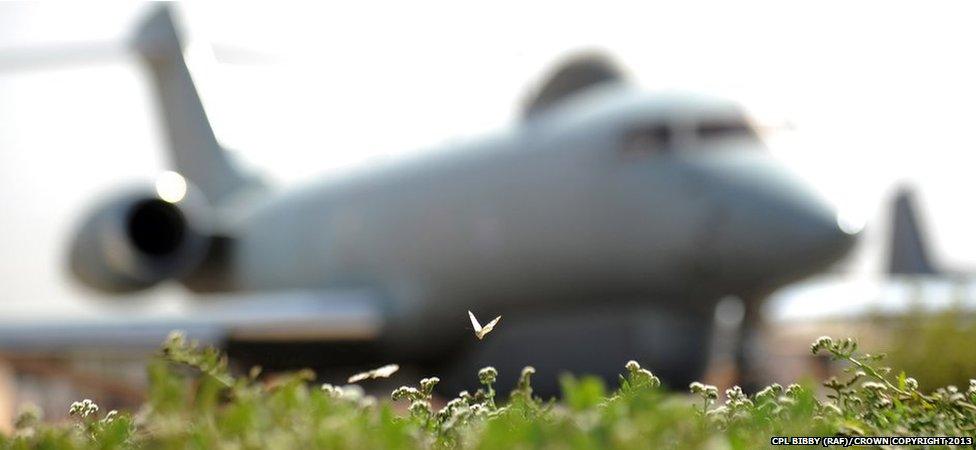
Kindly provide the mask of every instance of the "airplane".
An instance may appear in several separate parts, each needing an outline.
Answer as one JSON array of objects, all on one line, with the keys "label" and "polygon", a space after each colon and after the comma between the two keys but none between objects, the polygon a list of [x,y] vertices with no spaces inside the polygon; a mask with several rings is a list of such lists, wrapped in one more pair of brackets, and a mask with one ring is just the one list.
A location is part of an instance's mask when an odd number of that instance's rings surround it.
[{"label": "airplane", "polygon": [[[858,233],[840,222],[836,211],[768,153],[744,109],[732,101],[692,92],[644,92],[632,85],[608,58],[585,53],[562,62],[529,97],[518,123],[493,135],[359,174],[276,190],[241,169],[217,141],[184,58],[182,38],[169,7],[161,7],[142,25],[133,42],[158,97],[170,150],[170,170],[141,187],[124,190],[95,206],[74,237],[68,264],[77,280],[108,295],[138,292],[165,283],[179,283],[194,293],[198,307],[179,320],[155,320],[123,315],[118,320],[56,324],[39,333],[35,325],[0,328],[0,348],[130,345],[159,342],[170,329],[185,329],[190,336],[223,345],[234,360],[262,365],[328,367],[394,362],[440,375],[443,389],[469,388],[476,369],[490,364],[499,369],[501,385],[512,382],[525,364],[537,368],[536,393],[558,393],[557,375],[567,371],[615,380],[626,360],[635,359],[679,390],[702,375],[707,361],[716,302],[731,294],[746,300],[743,346],[755,328],[757,307],[772,290],[822,270],[848,253]],[[468,310],[484,317],[505,317],[483,340],[475,339],[468,324]],[[738,362],[748,366],[744,350]]]},{"label": "airplane", "polygon": [[868,322],[879,317],[899,317],[907,314],[934,313],[949,310],[971,311],[976,305],[972,290],[976,277],[972,268],[954,266],[939,260],[926,238],[931,235],[924,216],[918,212],[919,203],[917,192],[913,186],[903,184],[895,185],[880,223],[870,227],[886,239],[878,249],[863,255],[875,269],[851,271],[833,270],[777,292],[766,305],[765,315],[783,326],[792,321],[832,323],[856,321]]},{"label": "airplane", "polygon": [[893,202],[889,240],[889,251],[887,257],[887,273],[896,276],[939,276],[945,278],[966,278],[964,274],[956,270],[948,270],[941,267],[931,259],[929,248],[924,239],[923,226],[916,211],[916,195],[914,190],[908,187],[900,187],[896,193]]}]

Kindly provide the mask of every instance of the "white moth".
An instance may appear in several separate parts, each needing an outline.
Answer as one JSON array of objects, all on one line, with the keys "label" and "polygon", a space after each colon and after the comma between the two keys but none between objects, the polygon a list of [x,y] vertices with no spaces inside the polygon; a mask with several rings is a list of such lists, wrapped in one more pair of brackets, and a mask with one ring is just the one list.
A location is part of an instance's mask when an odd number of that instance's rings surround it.
[{"label": "white moth", "polygon": [[479,340],[483,339],[485,335],[492,331],[501,318],[501,316],[499,316],[487,323],[486,325],[482,326],[475,317],[471,311],[468,311],[470,320],[474,330],[475,335]]},{"label": "white moth", "polygon": [[397,364],[389,364],[376,369],[356,374],[348,378],[348,383],[356,383],[367,379],[386,378],[390,377],[393,374],[398,371],[399,367]]}]

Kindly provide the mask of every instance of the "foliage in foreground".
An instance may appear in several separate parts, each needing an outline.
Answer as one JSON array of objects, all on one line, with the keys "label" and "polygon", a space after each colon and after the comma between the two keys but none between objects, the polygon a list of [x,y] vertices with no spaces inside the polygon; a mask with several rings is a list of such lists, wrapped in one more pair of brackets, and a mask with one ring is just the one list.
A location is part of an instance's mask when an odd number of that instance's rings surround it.
[{"label": "foliage in foreground", "polygon": [[915,375],[919,380],[923,389],[930,389],[951,384],[964,384],[976,371],[976,320],[976,316],[971,312],[965,311],[962,305],[957,304],[943,311],[931,312],[923,310],[920,306],[912,309],[908,313],[894,317],[876,317],[874,321],[875,329],[884,330],[882,341],[878,344],[883,345],[889,357],[886,361],[889,365]]},{"label": "foliage in foreground", "polygon": [[[600,379],[564,377],[562,402],[540,400],[531,391],[532,368],[526,368],[507,399],[496,393],[496,370],[488,366],[477,373],[482,388],[474,392],[463,392],[440,408],[432,407],[432,392],[439,379],[426,377],[416,387],[404,386],[392,392],[392,402],[364,395],[359,386],[312,385],[313,373],[304,371],[259,382],[257,370],[242,378],[229,373],[225,357],[213,349],[200,349],[176,333],[164,344],[161,354],[149,368],[151,384],[148,403],[134,414],[111,411],[103,415],[90,399],[70,405],[74,423],[60,426],[43,425],[35,413],[21,413],[12,436],[0,436],[0,448],[110,449],[115,448],[281,449],[286,448],[525,448],[767,448],[771,436],[896,435],[939,436],[973,436],[976,432],[976,379],[963,391],[951,386],[928,393],[920,392],[917,381],[904,375],[892,376],[879,363],[882,357],[859,353],[855,341],[820,338],[811,349],[847,363],[846,376],[823,382],[829,393],[824,401],[815,397],[812,387],[772,385],[749,397],[737,387],[727,390],[722,402],[715,387],[695,382],[690,386],[691,396],[666,392],[656,376],[633,361],[627,363],[618,388],[609,393]],[[409,405],[404,413],[396,413],[395,401]]]}]

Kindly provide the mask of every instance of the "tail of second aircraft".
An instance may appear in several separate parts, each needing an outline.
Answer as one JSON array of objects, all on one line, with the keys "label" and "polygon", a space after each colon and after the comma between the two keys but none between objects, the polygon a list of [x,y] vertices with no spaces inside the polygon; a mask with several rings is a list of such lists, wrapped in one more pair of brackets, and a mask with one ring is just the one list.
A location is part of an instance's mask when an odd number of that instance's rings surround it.
[{"label": "tail of second aircraft", "polygon": [[906,275],[932,275],[940,273],[932,263],[923,237],[923,233],[915,209],[914,192],[903,187],[897,194],[894,202],[891,227],[888,270],[889,274]]},{"label": "tail of second aircraft", "polygon": [[217,205],[255,181],[241,172],[220,145],[212,128],[184,57],[182,38],[174,23],[172,12],[168,6],[161,6],[140,27],[134,39],[134,46],[148,66],[165,124],[165,130],[171,150],[171,162],[176,170],[194,185],[212,205]]}]

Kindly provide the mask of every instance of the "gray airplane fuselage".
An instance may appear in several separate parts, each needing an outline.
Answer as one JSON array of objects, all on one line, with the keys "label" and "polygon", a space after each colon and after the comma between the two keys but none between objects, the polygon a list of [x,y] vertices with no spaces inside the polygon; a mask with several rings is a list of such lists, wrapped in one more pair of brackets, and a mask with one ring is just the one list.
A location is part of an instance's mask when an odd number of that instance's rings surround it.
[{"label": "gray airplane fuselage", "polygon": [[[747,118],[735,104],[705,96],[677,93],[649,95],[619,83],[587,91],[542,117],[529,118],[502,134],[346,179],[288,191],[269,198],[241,220],[234,230],[233,286],[246,290],[349,286],[380,287],[389,301],[390,330],[437,331],[424,324],[462,318],[468,308],[490,314],[534,306],[568,307],[592,303],[656,303],[672,309],[707,310],[724,294],[751,295],[821,269],[848,249],[852,238],[837,227],[836,214],[774,160],[754,134],[728,124],[746,126]],[[640,142],[642,130],[662,139]],[[726,132],[708,133],[717,123]]]}]

